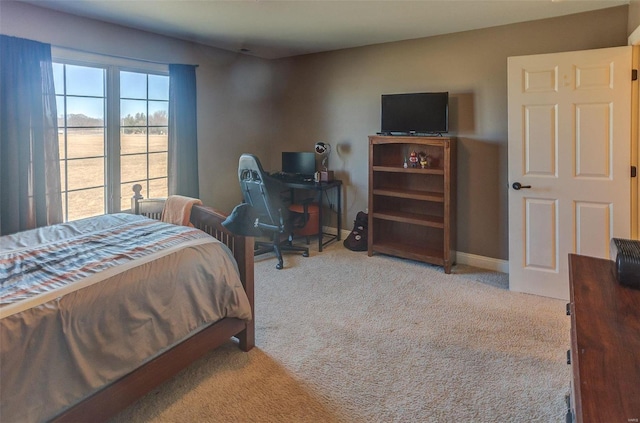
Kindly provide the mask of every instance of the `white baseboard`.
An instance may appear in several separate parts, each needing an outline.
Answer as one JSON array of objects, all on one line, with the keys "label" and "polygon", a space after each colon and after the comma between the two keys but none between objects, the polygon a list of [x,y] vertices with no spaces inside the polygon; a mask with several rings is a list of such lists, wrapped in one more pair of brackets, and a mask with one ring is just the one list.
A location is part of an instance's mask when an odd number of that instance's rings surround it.
[{"label": "white baseboard", "polygon": [[[497,272],[508,273],[508,260],[503,260],[461,252],[456,252],[456,263],[468,265]],[[343,229],[341,232],[341,239],[344,240],[350,234],[350,230]],[[324,227],[323,230],[329,233],[335,233],[335,227]]]},{"label": "white baseboard", "polygon": [[504,273],[508,273],[509,268],[507,260],[503,260],[461,252],[456,252],[456,263],[463,264],[490,270]]}]

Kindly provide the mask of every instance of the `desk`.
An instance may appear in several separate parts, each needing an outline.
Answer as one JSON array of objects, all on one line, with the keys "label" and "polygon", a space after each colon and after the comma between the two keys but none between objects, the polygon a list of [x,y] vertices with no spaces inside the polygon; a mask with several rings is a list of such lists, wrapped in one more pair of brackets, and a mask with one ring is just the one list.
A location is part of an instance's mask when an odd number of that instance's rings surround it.
[{"label": "desk", "polygon": [[[299,181],[290,181],[280,180],[283,186],[290,189],[290,197],[293,203],[295,190],[301,190],[316,191],[316,199],[319,205],[318,226],[318,251],[322,252],[324,246],[334,241],[339,241],[341,238],[341,225],[342,213],[341,208],[342,184],[342,180],[334,180],[329,182]],[[324,233],[323,228],[323,209],[324,193],[335,188],[338,192],[336,204],[337,224],[337,234]],[[328,238],[324,241],[325,236]]]}]

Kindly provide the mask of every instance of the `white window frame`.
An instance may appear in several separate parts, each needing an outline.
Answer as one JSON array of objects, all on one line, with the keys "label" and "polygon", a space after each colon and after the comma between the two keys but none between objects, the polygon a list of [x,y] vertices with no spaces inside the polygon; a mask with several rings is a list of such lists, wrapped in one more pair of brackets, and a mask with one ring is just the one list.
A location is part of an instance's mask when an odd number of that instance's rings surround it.
[{"label": "white window frame", "polygon": [[121,190],[120,167],[120,71],[126,71],[169,76],[169,66],[164,64],[92,53],[52,46],[51,50],[53,62],[72,65],[98,67],[104,68],[106,72],[106,84],[105,95],[106,99],[105,146],[105,209],[106,213],[115,213],[121,211],[131,211],[121,209],[120,194]]}]

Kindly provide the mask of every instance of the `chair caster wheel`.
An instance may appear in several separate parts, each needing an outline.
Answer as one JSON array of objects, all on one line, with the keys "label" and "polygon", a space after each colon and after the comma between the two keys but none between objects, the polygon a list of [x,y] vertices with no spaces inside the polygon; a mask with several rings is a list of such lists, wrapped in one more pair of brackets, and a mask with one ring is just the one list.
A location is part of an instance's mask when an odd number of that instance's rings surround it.
[{"label": "chair caster wheel", "polygon": [[303,252],[302,256],[305,257],[309,257],[309,253],[307,252]]},{"label": "chair caster wheel", "polygon": [[281,263],[279,263],[276,265],[276,269],[280,270],[283,269],[283,264]]}]

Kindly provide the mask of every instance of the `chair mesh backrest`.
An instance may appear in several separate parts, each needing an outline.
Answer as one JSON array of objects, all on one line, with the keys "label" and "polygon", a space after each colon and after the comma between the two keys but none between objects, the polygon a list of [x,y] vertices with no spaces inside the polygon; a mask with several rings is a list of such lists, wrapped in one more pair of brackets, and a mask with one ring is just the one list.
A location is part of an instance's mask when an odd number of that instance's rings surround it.
[{"label": "chair mesh backrest", "polygon": [[244,202],[251,205],[262,223],[280,226],[283,232],[286,220],[286,209],[280,199],[281,184],[278,181],[266,174],[261,165],[259,160],[256,156],[249,154],[244,154],[239,158],[238,175]]}]

